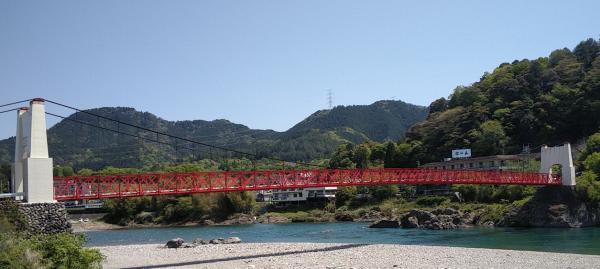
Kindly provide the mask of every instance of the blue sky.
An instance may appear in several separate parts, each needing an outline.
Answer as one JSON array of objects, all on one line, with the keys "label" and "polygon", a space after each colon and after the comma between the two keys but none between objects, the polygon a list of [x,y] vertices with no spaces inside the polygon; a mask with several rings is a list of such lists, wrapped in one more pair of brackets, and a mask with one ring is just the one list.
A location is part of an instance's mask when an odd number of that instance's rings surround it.
[{"label": "blue sky", "polygon": [[[326,89],[333,89],[335,105],[369,104],[377,100],[394,98],[425,106],[441,96],[448,96],[455,87],[477,81],[485,71],[490,71],[501,63],[518,59],[545,56],[555,49],[574,46],[583,39],[600,37],[599,1],[454,1],[132,1],[27,1],[5,0],[0,2],[0,104],[38,96],[83,108],[106,106],[126,106],[153,113],[168,120],[202,119],[209,120],[223,118],[255,128],[286,130],[315,111],[327,107]],[[0,115],[0,139],[14,135],[14,115]],[[64,114],[68,112],[49,105],[48,111]]]}]

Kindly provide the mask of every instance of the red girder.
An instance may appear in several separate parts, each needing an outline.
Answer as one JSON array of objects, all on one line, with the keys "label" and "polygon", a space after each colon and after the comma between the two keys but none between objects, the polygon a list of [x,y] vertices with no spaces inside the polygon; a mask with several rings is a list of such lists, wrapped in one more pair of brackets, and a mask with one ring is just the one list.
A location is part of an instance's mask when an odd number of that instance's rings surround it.
[{"label": "red girder", "polygon": [[415,168],[397,168],[392,169],[322,169],[300,170],[280,170],[220,172],[168,173],[156,173],[117,175],[71,176],[54,178],[54,197],[58,201],[131,197],[166,195],[179,195],[197,193],[253,191],[275,189],[323,187],[359,186],[372,185],[399,184],[415,185],[428,184],[434,185],[445,184],[481,184],[504,185],[560,185],[562,180],[557,176],[540,173],[497,171],[459,170],[442,170]]}]

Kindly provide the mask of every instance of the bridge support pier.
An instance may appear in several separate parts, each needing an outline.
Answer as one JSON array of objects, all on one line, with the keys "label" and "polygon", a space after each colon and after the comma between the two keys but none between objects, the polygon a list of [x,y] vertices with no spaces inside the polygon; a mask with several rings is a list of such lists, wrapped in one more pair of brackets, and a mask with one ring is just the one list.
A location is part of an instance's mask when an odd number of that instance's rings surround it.
[{"label": "bridge support pier", "polygon": [[49,157],[48,152],[44,100],[40,98],[35,98],[30,103],[30,107],[18,110],[17,117],[17,127],[15,149],[15,159],[13,179],[13,193],[23,193],[24,197],[18,197],[29,203],[50,203],[54,202],[53,193],[53,160]]},{"label": "bridge support pier", "polygon": [[562,185],[567,186],[575,186],[576,184],[575,168],[573,164],[571,149],[570,143],[566,143],[562,146],[550,147],[544,145],[541,149],[541,160],[540,173],[547,173],[551,174],[553,165],[561,165],[561,175]]}]

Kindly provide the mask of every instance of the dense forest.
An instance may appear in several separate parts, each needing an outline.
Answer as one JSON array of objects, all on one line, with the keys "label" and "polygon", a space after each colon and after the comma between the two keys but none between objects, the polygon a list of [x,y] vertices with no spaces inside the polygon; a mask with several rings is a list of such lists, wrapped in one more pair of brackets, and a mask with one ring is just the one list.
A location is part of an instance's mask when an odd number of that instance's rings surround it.
[{"label": "dense forest", "polygon": [[[210,144],[258,154],[258,159],[265,157],[276,157],[292,161],[308,161],[330,156],[339,145],[350,142],[359,143],[366,141],[380,141],[400,139],[411,125],[424,119],[427,115],[427,108],[408,104],[401,101],[381,101],[370,105],[344,107],[339,106],[329,110],[318,111],[286,132],[277,132],[270,130],[256,130],[224,120],[205,121],[201,120],[171,122],[160,118],[150,113],[122,107],[93,109],[88,112],[172,135]],[[80,112],[72,115],[49,129],[48,134],[50,154],[57,165],[66,165],[81,168],[100,169],[107,166],[140,168],[168,163],[174,164],[208,158],[216,160],[245,157],[195,145],[191,143],[183,143],[172,138],[143,131]],[[14,138],[0,141],[0,163],[12,163],[14,149]],[[141,137],[129,136],[80,124],[74,121],[84,122]]]},{"label": "dense forest", "polygon": [[553,51],[549,56],[531,60],[524,59],[501,64],[492,73],[485,73],[479,81],[467,86],[458,86],[448,98],[441,98],[430,104],[430,113],[426,120],[413,126],[407,133],[408,143],[421,143],[425,158],[421,161],[437,161],[448,156],[451,150],[457,148],[472,148],[475,156],[505,153],[518,153],[525,144],[534,149],[544,144],[553,145],[565,142],[577,143],[586,136],[598,131],[600,124],[600,43],[592,38],[579,43],[573,50],[566,48]]}]

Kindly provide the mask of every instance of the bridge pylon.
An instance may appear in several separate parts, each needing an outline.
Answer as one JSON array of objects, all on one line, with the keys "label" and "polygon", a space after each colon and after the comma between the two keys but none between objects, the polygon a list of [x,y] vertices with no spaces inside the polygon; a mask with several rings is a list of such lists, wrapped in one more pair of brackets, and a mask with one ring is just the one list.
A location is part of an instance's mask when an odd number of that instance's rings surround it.
[{"label": "bridge pylon", "polygon": [[551,174],[553,165],[561,165],[561,177],[562,185],[567,186],[575,186],[576,184],[575,168],[573,164],[571,149],[570,143],[566,143],[561,146],[549,147],[545,145],[541,147],[541,160],[540,173],[546,173]]},{"label": "bridge pylon", "polygon": [[17,126],[15,146],[15,158],[13,178],[13,193],[21,193],[24,195],[16,198],[30,203],[50,203],[55,201],[53,197],[53,159],[49,158],[48,149],[44,99],[40,98],[31,99],[29,108],[22,108],[17,111]]}]

